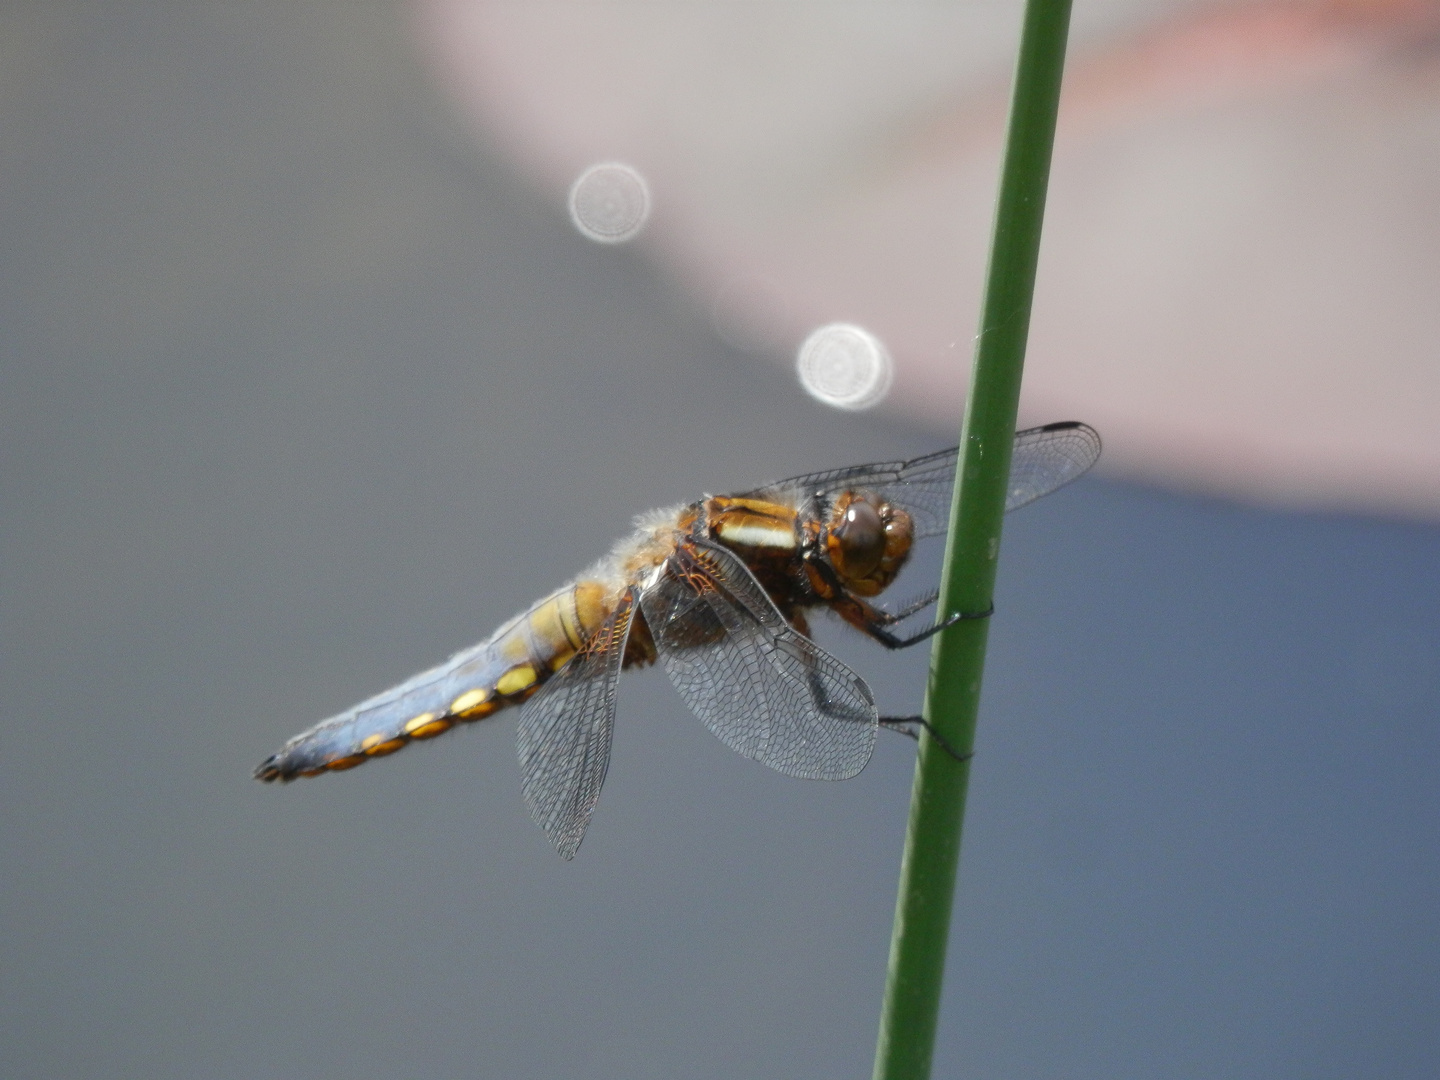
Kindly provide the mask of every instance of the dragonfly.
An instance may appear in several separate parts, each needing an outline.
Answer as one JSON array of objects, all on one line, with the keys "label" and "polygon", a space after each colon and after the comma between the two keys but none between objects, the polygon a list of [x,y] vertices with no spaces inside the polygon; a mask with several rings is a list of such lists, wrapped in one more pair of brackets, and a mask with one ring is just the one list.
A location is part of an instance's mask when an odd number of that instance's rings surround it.
[{"label": "dragonfly", "polygon": [[[975,613],[951,613],[915,634],[899,636],[897,626],[937,602],[938,589],[894,612],[870,603],[892,584],[909,559],[915,541],[946,532],[959,448],[951,448],[911,460],[862,465],[803,475],[736,494],[716,496],[638,516],[634,531],[593,567],[505,623],[486,640],[292,738],[254,771],[261,781],[282,781],[344,771],[516,706],[523,795],[534,818],[563,859],[574,858],[589,825],[607,771],[621,670],[659,662],[694,715],[730,749],[792,777],[833,780],[850,779],[868,763],[881,725],[914,734],[919,718],[883,718],[865,681],[811,639],[808,613],[827,610],[887,649],[906,648]],[[1100,455],[1100,437],[1086,424],[1062,421],[1016,434],[1005,510],[1016,510],[1085,474]]]}]

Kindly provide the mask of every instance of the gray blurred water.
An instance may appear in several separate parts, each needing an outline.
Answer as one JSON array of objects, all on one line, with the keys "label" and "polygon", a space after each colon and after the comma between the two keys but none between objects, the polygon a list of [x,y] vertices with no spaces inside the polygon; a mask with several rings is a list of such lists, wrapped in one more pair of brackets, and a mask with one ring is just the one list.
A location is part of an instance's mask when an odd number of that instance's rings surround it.
[{"label": "gray blurred water", "polygon": [[[325,5],[51,4],[0,12],[0,434],[4,454],[0,577],[0,805],[4,805],[0,1036],[6,1077],[839,1077],[869,1072],[914,750],[889,738],[859,779],[835,786],[792,781],[736,757],[705,732],[654,671],[625,679],[610,779],[580,858],[564,865],[527,818],[519,791],[510,716],[341,776],[270,789],[249,779],[251,767],[294,731],[463,647],[602,552],[638,510],[814,468],[925,451],[938,437],[875,417],[823,412],[780,372],[734,354],[639,251],[588,245],[454,121],[418,63],[400,7]],[[1426,1077],[1440,1056],[1440,797],[1440,529],[1265,512],[1089,480],[1012,518],[1006,538],[936,1074],[987,1077]],[[885,655],[827,625],[820,634],[897,712],[917,705],[926,657]],[[932,551],[897,589],[918,593],[936,564]]]}]

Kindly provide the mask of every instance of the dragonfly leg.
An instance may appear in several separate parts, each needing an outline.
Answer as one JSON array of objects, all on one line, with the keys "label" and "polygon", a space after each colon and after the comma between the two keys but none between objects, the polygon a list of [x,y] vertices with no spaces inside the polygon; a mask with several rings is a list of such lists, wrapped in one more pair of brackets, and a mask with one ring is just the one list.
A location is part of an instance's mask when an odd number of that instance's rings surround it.
[{"label": "dragonfly leg", "polygon": [[880,609],[876,609],[876,621],[887,627],[903,621],[932,605],[937,601],[939,593],[937,589],[929,592],[896,612],[890,612]]},{"label": "dragonfly leg", "polygon": [[885,647],[896,650],[914,645],[963,620],[989,617],[993,612],[993,605],[984,612],[955,614],[946,619],[911,636],[902,638],[890,633],[886,627],[896,621],[859,598],[847,595],[842,600],[832,601],[832,605],[846,621]]},{"label": "dragonfly leg", "polygon": [[939,733],[937,729],[921,716],[909,717],[882,717],[879,721],[880,726],[919,741],[919,729],[925,729],[942,749],[958,762],[965,763],[974,757],[974,751],[961,754]]}]

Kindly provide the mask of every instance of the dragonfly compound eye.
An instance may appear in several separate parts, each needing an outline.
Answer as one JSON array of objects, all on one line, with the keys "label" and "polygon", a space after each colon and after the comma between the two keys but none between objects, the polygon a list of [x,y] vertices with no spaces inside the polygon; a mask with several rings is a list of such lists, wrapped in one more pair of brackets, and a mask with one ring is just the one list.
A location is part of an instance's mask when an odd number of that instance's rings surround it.
[{"label": "dragonfly compound eye", "polygon": [[843,577],[853,580],[866,578],[876,569],[885,553],[886,537],[880,514],[871,503],[858,498],[845,507],[838,523],[831,530],[828,554],[834,567]]}]

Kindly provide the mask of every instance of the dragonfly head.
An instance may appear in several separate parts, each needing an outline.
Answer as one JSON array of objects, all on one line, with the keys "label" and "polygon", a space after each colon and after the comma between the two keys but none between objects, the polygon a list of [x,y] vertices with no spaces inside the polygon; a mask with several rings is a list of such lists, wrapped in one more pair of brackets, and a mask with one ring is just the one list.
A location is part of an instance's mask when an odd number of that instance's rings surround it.
[{"label": "dragonfly head", "polygon": [[846,587],[858,596],[875,596],[893,581],[908,558],[913,539],[913,521],[904,510],[865,492],[845,492],[834,504],[826,532],[824,550],[829,563]]}]

